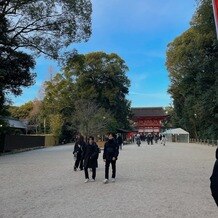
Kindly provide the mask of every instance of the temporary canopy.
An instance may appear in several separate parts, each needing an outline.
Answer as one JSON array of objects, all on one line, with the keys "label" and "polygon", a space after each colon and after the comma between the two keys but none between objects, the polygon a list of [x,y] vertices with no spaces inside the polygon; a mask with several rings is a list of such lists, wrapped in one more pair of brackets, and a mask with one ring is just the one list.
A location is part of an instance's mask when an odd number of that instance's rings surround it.
[{"label": "temporary canopy", "polygon": [[176,128],[167,130],[165,132],[161,133],[166,136],[167,140],[173,142],[185,142],[189,143],[189,133],[181,128]]}]

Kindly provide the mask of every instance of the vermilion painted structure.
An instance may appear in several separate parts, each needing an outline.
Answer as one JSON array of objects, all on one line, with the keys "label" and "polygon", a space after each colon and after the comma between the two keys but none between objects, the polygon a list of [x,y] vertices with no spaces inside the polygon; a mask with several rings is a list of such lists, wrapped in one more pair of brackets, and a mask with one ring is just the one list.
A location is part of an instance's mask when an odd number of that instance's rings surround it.
[{"label": "vermilion painted structure", "polygon": [[148,133],[159,133],[161,129],[163,120],[167,117],[162,107],[142,107],[138,108],[131,108],[133,116],[132,120],[134,121],[134,126],[136,131],[147,134]]}]

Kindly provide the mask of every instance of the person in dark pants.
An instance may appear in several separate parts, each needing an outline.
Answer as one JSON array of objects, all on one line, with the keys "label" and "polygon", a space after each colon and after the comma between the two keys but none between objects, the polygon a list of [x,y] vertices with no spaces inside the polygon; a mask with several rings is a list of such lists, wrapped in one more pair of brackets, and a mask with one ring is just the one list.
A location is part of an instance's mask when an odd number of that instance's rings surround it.
[{"label": "person in dark pants", "polygon": [[94,137],[90,135],[88,143],[84,148],[84,166],[85,178],[85,182],[86,184],[89,180],[89,177],[88,168],[91,168],[92,170],[92,179],[89,181],[95,181],[96,175],[97,161],[99,154],[99,150],[98,146],[94,141]]},{"label": "person in dark pants", "polygon": [[105,163],[105,180],[102,182],[107,183],[109,179],[109,169],[110,163],[112,166],[112,182],[115,182],[116,172],[116,161],[118,157],[119,153],[119,147],[115,139],[113,134],[111,133],[109,133],[108,141],[105,143],[104,148],[103,159]]},{"label": "person in dark pants", "polygon": [[83,170],[83,151],[86,144],[84,141],[84,140],[83,136],[80,135],[77,140],[75,144],[73,154],[75,155],[76,159],[74,166],[74,171],[78,171],[77,170],[79,166],[80,170]]},{"label": "person in dark pants", "polygon": [[147,144],[150,145],[151,141],[151,134],[149,133],[147,137]]},{"label": "person in dark pants", "polygon": [[210,183],[211,192],[217,206],[218,206],[218,147],[216,150],[216,159],[213,170],[212,174],[210,178],[211,184]]},{"label": "person in dark pants", "polygon": [[121,135],[118,135],[117,139],[117,143],[120,149],[122,150],[122,148],[123,140]]}]

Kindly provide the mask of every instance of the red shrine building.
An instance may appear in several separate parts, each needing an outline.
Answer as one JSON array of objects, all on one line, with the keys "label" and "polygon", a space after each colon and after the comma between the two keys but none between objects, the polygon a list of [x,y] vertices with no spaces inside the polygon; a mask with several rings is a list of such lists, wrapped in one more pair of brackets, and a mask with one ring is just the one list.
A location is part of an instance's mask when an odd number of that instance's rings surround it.
[{"label": "red shrine building", "polygon": [[159,133],[161,129],[163,120],[166,119],[167,116],[164,111],[162,107],[141,107],[137,108],[131,108],[132,113],[133,115],[132,119],[134,123],[134,127],[137,132],[144,133]]}]

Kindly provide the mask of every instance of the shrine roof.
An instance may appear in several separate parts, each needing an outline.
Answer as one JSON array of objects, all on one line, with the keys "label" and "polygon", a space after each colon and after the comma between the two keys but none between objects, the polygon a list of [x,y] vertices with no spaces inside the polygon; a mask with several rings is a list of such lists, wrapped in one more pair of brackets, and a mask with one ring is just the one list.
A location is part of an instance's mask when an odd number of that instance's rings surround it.
[{"label": "shrine roof", "polygon": [[166,113],[165,113],[163,108],[161,107],[140,107],[136,108],[131,108],[131,110],[134,118],[135,117],[166,117]]},{"label": "shrine roof", "polygon": [[25,124],[21,121],[15,118],[8,117],[4,117],[0,116],[0,118],[7,122],[9,126],[13,128],[26,129],[26,128]]}]

